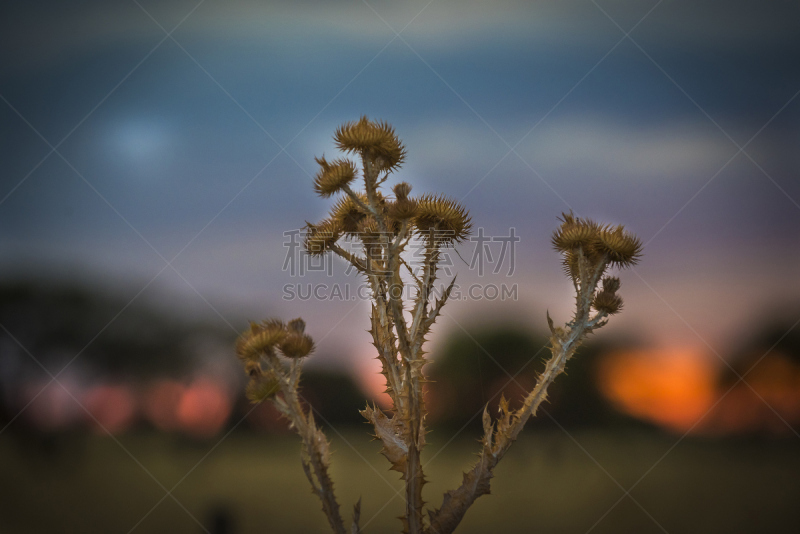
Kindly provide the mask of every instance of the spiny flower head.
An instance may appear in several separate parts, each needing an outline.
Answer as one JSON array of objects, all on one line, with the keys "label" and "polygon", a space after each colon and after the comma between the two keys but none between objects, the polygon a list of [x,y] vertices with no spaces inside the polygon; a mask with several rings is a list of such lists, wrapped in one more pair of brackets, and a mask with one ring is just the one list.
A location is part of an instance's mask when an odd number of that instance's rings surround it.
[{"label": "spiny flower head", "polygon": [[387,214],[392,220],[401,221],[411,219],[417,214],[418,202],[413,199],[403,198],[387,204]]},{"label": "spiny flower head", "polygon": [[426,195],[418,199],[414,223],[421,236],[428,238],[432,236],[436,242],[446,245],[462,241],[471,233],[471,220],[466,209],[457,202],[442,195]]},{"label": "spiny flower head", "polygon": [[257,404],[271,398],[280,391],[280,384],[279,379],[272,370],[265,373],[253,374],[245,390],[247,398],[253,403]]},{"label": "spiny flower head", "polygon": [[411,185],[406,182],[400,182],[393,187],[393,191],[395,195],[398,200],[403,200],[407,198],[412,188]]},{"label": "spiny flower head", "polygon": [[314,344],[312,338],[304,333],[305,323],[300,317],[289,322],[286,328],[287,335],[282,341],[279,347],[282,353],[289,358],[301,358],[310,354],[314,348]]},{"label": "spiny flower head", "polygon": [[273,353],[274,347],[280,343],[286,335],[285,327],[280,321],[270,320],[261,324],[251,323],[249,329],[240,336],[236,344],[237,355],[244,361],[258,361],[262,356]]},{"label": "spiny flower head", "polygon": [[389,218],[395,221],[403,221],[413,218],[417,212],[417,201],[413,199],[408,198],[411,188],[410,184],[401,181],[392,188],[396,198],[395,202],[387,203],[387,214]]},{"label": "spiny flower head", "polygon": [[314,180],[314,190],[319,195],[326,198],[338,192],[356,178],[356,169],[354,163],[346,159],[338,159],[329,163],[324,157],[314,159],[321,167]]},{"label": "spiny flower head", "polygon": [[245,372],[252,377],[260,374],[261,370],[259,362],[262,356],[275,356],[278,349],[284,356],[291,358],[305,357],[313,351],[314,345],[312,338],[304,333],[305,325],[303,319],[297,318],[286,324],[276,319],[269,319],[260,324],[251,323],[249,329],[241,335],[236,345],[237,353],[244,362]]},{"label": "spiny flower head", "polygon": [[394,128],[384,121],[370,121],[365,115],[359,121],[345,123],[335,131],[334,138],[337,148],[344,151],[358,153],[366,159],[374,161],[380,171],[391,171],[399,168],[405,158],[406,150],[395,133]]},{"label": "spiny flower head", "polygon": [[562,216],[562,224],[553,234],[551,241],[555,249],[561,252],[571,252],[580,247],[585,251],[589,250],[598,238],[599,225],[593,221],[576,217],[571,213],[567,214],[565,212]]},{"label": "spiny flower head", "polygon": [[[333,207],[331,211],[331,220],[336,221],[342,231],[348,234],[353,234],[358,232],[359,225],[364,218],[368,215],[361,206],[349,196],[343,196]],[[363,205],[368,205],[368,200],[366,195],[359,193],[357,195]]]},{"label": "spiny flower head", "polygon": [[603,284],[602,290],[598,291],[593,300],[592,305],[596,310],[605,312],[609,315],[615,314],[621,311],[623,303],[622,298],[616,294],[620,286],[620,280],[616,277],[604,277],[602,282]]},{"label": "spiny flower head", "polygon": [[304,244],[305,248],[309,255],[314,256],[322,255],[326,252],[336,243],[343,233],[343,230],[339,221],[335,219],[327,219],[315,225],[307,223],[307,233],[305,237]]},{"label": "spiny flower head", "polygon": [[642,245],[640,240],[632,234],[624,230],[623,226],[619,225],[614,227],[605,227],[600,230],[595,248],[599,253],[607,255],[611,263],[619,267],[628,267],[636,264],[641,257]]},{"label": "spiny flower head", "polygon": [[602,262],[622,268],[631,266],[638,262],[641,255],[642,246],[640,240],[632,234],[624,230],[624,226],[602,226],[592,220],[576,217],[571,213],[562,215],[562,224],[554,233],[551,241],[555,249],[564,254],[564,265],[565,271],[571,278],[576,279],[579,268],[580,255],[584,257],[592,264],[596,265]]}]

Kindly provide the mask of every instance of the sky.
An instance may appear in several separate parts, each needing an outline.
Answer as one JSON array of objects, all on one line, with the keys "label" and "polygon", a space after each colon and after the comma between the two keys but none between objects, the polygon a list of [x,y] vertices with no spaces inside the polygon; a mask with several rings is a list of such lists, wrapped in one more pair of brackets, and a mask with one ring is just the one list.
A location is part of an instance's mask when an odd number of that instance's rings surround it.
[{"label": "sky", "polygon": [[[626,227],[643,239],[644,255],[640,265],[621,274],[625,310],[603,332],[635,338],[653,346],[699,347],[712,358],[723,358],[764,315],[798,301],[800,260],[800,34],[797,2],[625,1],[339,1],[323,2],[106,0],[74,2],[10,1],[0,5],[0,274],[5,280],[30,276],[77,280],[111,289],[131,300],[155,300],[209,316],[238,330],[247,318],[304,316],[319,346],[328,347],[333,362],[363,363],[370,355],[367,300],[338,298],[333,288],[355,292],[360,281],[340,263],[309,265],[292,245],[296,230],[323,217],[331,202],[313,195],[314,156],[338,156],[330,136],[338,125],[365,116],[390,122],[407,148],[406,164],[391,178],[412,183],[414,193],[443,193],[463,203],[488,242],[466,241],[449,258],[462,291],[446,308],[433,340],[487,322],[510,321],[542,330],[545,311],[565,322],[571,314],[571,287],[548,240],[563,211]],[[300,298],[310,285],[319,298]]]}]

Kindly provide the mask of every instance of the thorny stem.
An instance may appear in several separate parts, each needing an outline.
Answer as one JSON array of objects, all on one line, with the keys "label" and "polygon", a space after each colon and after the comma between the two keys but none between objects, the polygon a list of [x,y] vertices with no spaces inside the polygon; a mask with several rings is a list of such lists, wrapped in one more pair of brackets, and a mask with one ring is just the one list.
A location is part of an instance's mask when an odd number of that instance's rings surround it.
[{"label": "thorny stem", "polygon": [[[398,168],[404,157],[404,148],[388,125],[363,118],[357,123],[347,123],[334,136],[340,148],[361,155],[365,193],[354,193],[349,184],[354,178],[353,163],[340,162],[330,165],[319,159],[322,169],[315,179],[315,189],[323,198],[340,191],[352,201],[325,222],[335,239],[318,239],[308,251],[318,255],[319,243],[354,266],[368,280],[372,293],[371,332],[393,404],[393,413],[389,417],[374,405],[361,412],[373,426],[392,469],[401,473],[406,487],[405,534],[451,534],[477,498],[489,492],[494,469],[547,396],[548,389],[587,334],[604,325],[608,316],[620,310],[622,301],[615,293],[620,281],[614,278],[604,279],[603,290],[595,294],[599,281],[609,264],[625,267],[637,263],[642,243],[619,227],[601,226],[566,213],[552,240],[555,248],[564,254],[565,269],[572,280],[576,295],[576,311],[572,320],[557,329],[548,315],[551,355],[533,390],[528,393],[519,409],[512,411],[503,397],[500,402],[500,416],[493,421],[486,408],[483,417],[484,436],[478,462],[464,476],[461,486],[445,494],[440,508],[429,512],[429,527],[423,517],[422,486],[426,484],[419,454],[425,443],[425,410],[423,394],[424,341],[454,287],[454,278],[438,301],[433,294],[441,247],[457,243],[470,233],[470,216],[458,203],[442,197],[426,195],[417,199],[406,198],[411,186],[402,182],[395,187],[396,201],[385,200],[379,190],[392,170]],[[245,362],[245,371],[252,377],[247,396],[258,401],[268,397],[302,437],[302,467],[335,534],[346,532],[329,473],[329,444],[310,411],[302,406],[298,390],[303,358],[313,349],[313,341],[303,334],[304,324],[300,318],[280,327],[292,340],[275,337],[276,322],[254,325],[237,346],[237,353]],[[414,235],[424,239],[426,248],[420,277],[401,256]],[[412,308],[406,311],[403,298],[404,282],[400,271],[406,267],[417,290]],[[361,237],[363,256],[347,251],[336,243],[341,236]],[[360,499],[354,510],[351,534],[359,534]],[[292,360],[288,370],[280,361],[275,350]],[[451,239],[436,239],[438,229],[452,233]],[[261,360],[269,364],[269,378],[261,373]],[[353,226],[360,228],[364,224],[364,234],[354,233]],[[352,204],[358,213],[351,217]]]},{"label": "thorny stem", "polygon": [[[572,356],[585,335],[602,325],[601,321],[607,316],[602,311],[591,317],[592,296],[606,267],[605,259],[592,268],[587,262],[581,261],[575,316],[564,328],[554,328],[548,317],[551,328],[550,348],[551,355],[533,390],[527,395],[521,407],[513,413],[509,411],[505,400],[501,400],[501,417],[497,422],[496,431],[489,417],[488,412],[484,412],[484,431],[483,446],[479,460],[469,472],[464,474],[462,486],[445,494],[441,508],[430,513],[430,523],[429,534],[450,534],[460,523],[468,509],[479,496],[490,493],[490,484],[494,469],[516,439],[526,423],[537,411],[542,402],[547,398],[547,390],[557,376],[563,372],[567,361]],[[591,269],[591,275],[586,278],[586,271]]]},{"label": "thorny stem", "polygon": [[329,460],[329,445],[323,432],[317,428],[311,410],[305,410],[301,405],[297,388],[301,365],[299,360],[293,360],[289,376],[275,355],[267,358],[268,366],[279,378],[283,401],[275,404],[281,412],[290,422],[302,440],[302,463],[305,474],[311,484],[313,493],[320,499],[324,513],[331,527],[336,534],[347,534],[340,512],[340,508],[335,496],[333,484],[328,472]]},{"label": "thorny stem", "polygon": [[[409,534],[422,534],[424,530],[422,492],[424,481],[420,455],[424,434],[423,424],[424,416],[421,375],[421,362],[417,362],[418,354],[411,349],[415,342],[416,327],[409,331],[404,314],[402,291],[404,286],[400,273],[402,265],[400,255],[408,226],[407,222],[403,223],[394,241],[389,238],[386,221],[380,209],[376,192],[377,173],[372,162],[367,158],[363,158],[365,183],[369,210],[373,215],[385,240],[382,245],[385,256],[385,267],[384,276],[370,277],[378,310],[382,320],[377,324],[373,323],[373,335],[376,346],[383,349],[384,367],[390,368],[387,377],[395,406],[402,415],[404,440],[407,452],[403,475],[406,487],[406,515],[407,526]],[[418,310],[427,306],[428,290],[420,287],[423,300],[416,305]],[[395,339],[400,353],[399,362],[394,353],[387,354],[393,348]],[[430,278],[429,269],[426,264],[426,278]],[[389,315],[391,322],[383,319],[385,315]],[[393,324],[396,336],[390,332]],[[383,330],[379,333],[375,331],[376,327]]]}]

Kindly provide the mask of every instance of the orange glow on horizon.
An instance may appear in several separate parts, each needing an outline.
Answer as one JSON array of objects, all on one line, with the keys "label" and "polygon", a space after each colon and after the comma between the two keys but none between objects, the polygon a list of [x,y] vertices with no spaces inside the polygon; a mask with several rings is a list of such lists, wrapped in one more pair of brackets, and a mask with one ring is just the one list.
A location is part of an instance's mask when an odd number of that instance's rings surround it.
[{"label": "orange glow on horizon", "polygon": [[717,372],[715,366],[699,352],[687,349],[647,351],[643,350],[623,352],[612,354],[602,362],[599,369],[598,386],[602,392],[618,409],[629,414],[677,431],[687,431],[700,421],[712,405],[715,398]]},{"label": "orange glow on horizon", "polygon": [[391,397],[385,392],[386,388],[386,382],[385,378],[381,373],[381,364],[374,356],[364,360],[367,362],[358,367],[357,378],[358,382],[362,389],[368,396],[372,400],[376,402],[384,409],[391,409],[392,405]]},{"label": "orange glow on horizon", "polygon": [[774,351],[761,358],[757,351],[754,357],[758,360],[749,371],[743,371],[743,381],[736,380],[732,385],[723,385],[720,392],[723,396],[709,421],[708,430],[715,433],[743,433],[759,431],[774,435],[789,435],[795,432],[796,425],[800,424],[800,366],[787,355]]},{"label": "orange glow on horizon", "polygon": [[222,429],[232,410],[232,402],[225,385],[209,378],[200,378],[187,385],[175,380],[160,380],[150,386],[143,400],[143,410],[149,421],[159,430],[168,432],[173,431],[181,431],[197,437],[211,437]]}]

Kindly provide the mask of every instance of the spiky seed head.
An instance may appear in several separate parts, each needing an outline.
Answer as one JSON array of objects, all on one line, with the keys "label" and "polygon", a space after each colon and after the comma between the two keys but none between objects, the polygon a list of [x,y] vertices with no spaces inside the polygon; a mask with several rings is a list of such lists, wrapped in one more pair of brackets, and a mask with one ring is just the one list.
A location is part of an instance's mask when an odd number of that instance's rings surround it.
[{"label": "spiky seed head", "polygon": [[382,241],[381,237],[382,237],[377,220],[373,216],[368,215],[359,222],[357,230],[354,234],[354,236],[361,240],[362,243],[367,244],[377,244]]},{"label": "spiky seed head", "polygon": [[441,195],[425,195],[418,200],[416,214],[414,218],[414,223],[422,237],[435,239],[437,243],[447,245],[463,241],[471,232],[471,220],[467,210],[456,201]]},{"label": "spiky seed head", "polygon": [[623,303],[622,298],[615,294],[615,293],[604,290],[597,293],[593,300],[592,305],[596,310],[605,312],[609,315],[613,315],[621,311]]},{"label": "spiky seed head", "polygon": [[599,233],[597,243],[595,246],[598,252],[606,255],[612,264],[622,268],[631,266],[637,263],[641,257],[642,245],[639,239],[632,234],[624,230],[624,226],[620,226],[602,228]]},{"label": "spiky seed head", "polygon": [[598,232],[596,225],[590,222],[582,221],[578,224],[563,224],[553,235],[551,241],[555,249],[561,252],[570,252],[576,250],[579,246],[585,251],[589,250],[597,238]]},{"label": "spiky seed head", "polygon": [[573,280],[577,281],[579,277],[580,268],[579,267],[579,257],[575,252],[570,251],[565,253],[562,263],[563,270],[566,275]]},{"label": "spiky seed head", "polygon": [[304,242],[304,246],[309,255],[314,256],[318,256],[323,254],[329,250],[339,239],[343,232],[340,222],[335,219],[328,219],[316,225],[308,224],[307,231]]},{"label": "spiky seed head", "polygon": [[395,133],[394,128],[384,121],[371,121],[363,115],[359,121],[345,123],[335,131],[334,138],[337,148],[344,151],[358,153],[367,159],[373,160],[376,164],[379,171],[391,171],[397,169],[402,164],[406,153],[404,147]]},{"label": "spiky seed head", "polygon": [[303,334],[305,329],[306,324],[304,320],[298,317],[298,318],[292,320],[288,322],[287,327],[287,331],[291,333],[299,334]]},{"label": "spiky seed head", "polygon": [[[285,330],[286,327],[282,320],[275,318],[269,318],[262,321],[260,327],[263,328],[269,328]],[[251,327],[252,329],[252,322]],[[255,325],[258,326],[260,325]]]},{"label": "spiky seed head", "polygon": [[259,362],[253,361],[248,360],[244,365],[244,369],[246,374],[251,377],[257,377],[262,375],[263,371]]},{"label": "spiky seed head", "polygon": [[246,396],[252,403],[256,404],[262,402],[271,398],[280,391],[280,383],[278,377],[271,371],[258,376],[253,376],[246,387]]},{"label": "spiky seed head", "polygon": [[356,178],[356,168],[354,163],[346,159],[338,159],[329,163],[324,157],[314,159],[321,167],[314,180],[314,190],[319,195],[326,198],[340,191]]},{"label": "spiky seed head", "polygon": [[395,202],[387,204],[387,214],[392,220],[401,221],[413,218],[417,212],[417,201],[403,197],[404,198],[398,198]]},{"label": "spiky seed head", "polygon": [[412,188],[411,185],[406,182],[400,182],[393,187],[393,191],[395,195],[398,200],[406,199]]},{"label": "spiky seed head", "polygon": [[267,326],[251,323],[250,329],[240,336],[236,345],[237,355],[243,360],[248,361],[258,361],[263,355],[270,354],[278,344],[282,341],[286,334],[282,325],[272,324]]},{"label": "spiky seed head", "polygon": [[286,336],[280,345],[280,350],[286,357],[293,358],[301,358],[309,355],[314,350],[314,344],[312,338],[305,334],[298,332],[293,332]]},{"label": "spiky seed head", "polygon": [[612,293],[616,293],[619,289],[621,284],[619,278],[607,276],[603,278],[603,291]]},{"label": "spiky seed head", "polygon": [[[331,220],[336,221],[344,233],[351,234],[357,233],[359,224],[367,215],[357,203],[349,196],[344,196],[333,207],[331,213]],[[357,195],[366,206],[367,200],[365,195]]]}]

